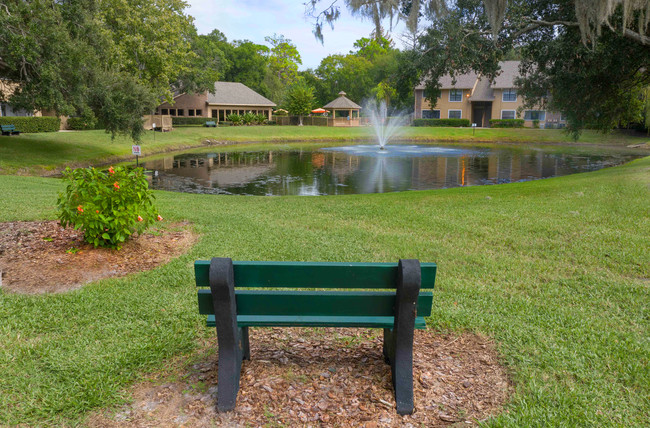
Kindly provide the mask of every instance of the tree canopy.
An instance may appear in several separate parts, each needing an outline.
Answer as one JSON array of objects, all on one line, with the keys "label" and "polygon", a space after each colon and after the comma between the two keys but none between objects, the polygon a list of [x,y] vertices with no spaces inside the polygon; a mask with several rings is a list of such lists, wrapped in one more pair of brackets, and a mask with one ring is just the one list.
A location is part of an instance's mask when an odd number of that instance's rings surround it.
[{"label": "tree canopy", "polygon": [[[608,130],[617,125],[641,120],[643,97],[650,80],[650,1],[643,0],[460,0],[450,3],[440,0],[379,0],[362,2],[363,15],[372,19],[376,26],[375,35],[379,32],[386,17],[405,20],[412,31],[418,31],[418,22],[424,23],[412,53],[405,54],[411,63],[400,63],[403,72],[398,73],[404,87],[413,86],[423,77],[427,83],[426,96],[433,101],[438,96],[438,78],[446,74],[457,75],[473,71],[492,78],[499,74],[498,62],[516,52],[521,59],[521,78],[518,83],[528,105],[541,103],[566,115],[574,136],[585,126]],[[315,33],[322,38],[322,24],[333,24],[339,15],[342,2],[326,3],[319,13],[320,0],[311,0],[307,6],[315,19]],[[345,4],[353,13],[358,9],[358,3],[346,0]]]}]

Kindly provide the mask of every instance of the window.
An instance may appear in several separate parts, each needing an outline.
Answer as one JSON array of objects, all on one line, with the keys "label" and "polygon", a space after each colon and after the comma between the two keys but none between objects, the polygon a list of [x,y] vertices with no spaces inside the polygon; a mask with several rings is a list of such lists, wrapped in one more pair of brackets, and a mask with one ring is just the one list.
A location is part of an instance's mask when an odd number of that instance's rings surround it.
[{"label": "window", "polygon": [[169,109],[169,114],[172,116],[176,116],[176,109]]},{"label": "window", "polygon": [[531,120],[529,121],[535,120],[544,121],[545,119],[545,111],[526,110],[528,111],[525,111],[524,119],[527,120]]},{"label": "window", "polygon": [[161,109],[161,114],[163,115],[167,115],[169,114],[168,109],[163,109],[165,108]]},{"label": "window", "polygon": [[515,119],[516,115],[516,111],[514,110],[501,110],[501,119]]},{"label": "window", "polygon": [[196,109],[196,116],[202,116],[202,110],[200,109]]},{"label": "window", "polygon": [[449,101],[452,102],[460,102],[462,101],[462,97],[463,91],[458,89],[451,89],[449,93]]},{"label": "window", "polygon": [[516,89],[504,89],[502,95],[502,101],[505,102],[516,102],[517,100],[517,93]]},{"label": "window", "polygon": [[566,115],[563,113],[561,113],[560,116],[560,121],[566,121]]},{"label": "window", "polygon": [[422,110],[422,118],[427,119],[440,119],[440,110]]},{"label": "window", "polygon": [[194,116],[195,114],[195,110],[193,109],[188,109],[188,116]]},{"label": "window", "polygon": [[448,118],[453,119],[461,119],[462,117],[462,111],[460,110],[448,110]]},{"label": "window", "polygon": [[180,116],[184,116],[184,109],[178,109],[177,111],[177,115]]}]

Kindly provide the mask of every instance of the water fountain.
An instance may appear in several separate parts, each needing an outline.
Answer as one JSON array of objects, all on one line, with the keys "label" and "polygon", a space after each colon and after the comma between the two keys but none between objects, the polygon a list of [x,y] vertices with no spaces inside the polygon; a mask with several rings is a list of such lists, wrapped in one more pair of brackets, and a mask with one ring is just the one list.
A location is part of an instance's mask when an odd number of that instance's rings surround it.
[{"label": "water fountain", "polygon": [[388,116],[388,109],[386,101],[382,100],[379,104],[373,101],[366,103],[364,108],[369,114],[371,124],[377,138],[380,150],[386,150],[386,145],[397,133],[404,126],[408,123],[408,116],[400,112],[392,116]]}]

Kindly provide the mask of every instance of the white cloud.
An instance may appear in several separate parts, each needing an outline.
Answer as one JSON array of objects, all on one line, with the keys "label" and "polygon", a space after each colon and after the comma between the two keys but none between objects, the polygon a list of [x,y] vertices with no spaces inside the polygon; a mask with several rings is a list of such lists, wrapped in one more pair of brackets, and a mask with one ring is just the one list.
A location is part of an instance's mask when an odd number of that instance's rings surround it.
[{"label": "white cloud", "polygon": [[[189,0],[190,6],[187,12],[194,17],[198,32],[205,35],[214,29],[218,29],[225,34],[229,41],[247,39],[264,45],[264,37],[276,34],[282,34],[296,44],[303,61],[301,69],[316,68],[324,56],[337,53],[348,53],[353,47],[354,42],[361,37],[368,37],[374,27],[370,22],[351,17],[342,3],[341,17],[336,23],[333,31],[326,25],[323,31],[325,38],[323,46],[313,35],[313,21],[305,16],[305,10],[302,2],[275,0],[262,1],[256,0],[242,0],[238,1],[228,0]],[[397,34],[403,26],[399,26]],[[398,45],[397,37],[393,37]]]}]

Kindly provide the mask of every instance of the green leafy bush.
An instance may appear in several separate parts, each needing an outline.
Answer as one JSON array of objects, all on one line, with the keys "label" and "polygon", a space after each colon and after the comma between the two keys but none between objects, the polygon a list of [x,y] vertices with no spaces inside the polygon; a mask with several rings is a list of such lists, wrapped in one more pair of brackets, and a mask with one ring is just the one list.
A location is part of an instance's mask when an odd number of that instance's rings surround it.
[{"label": "green leafy bush", "polygon": [[216,123],[216,118],[200,117],[172,117],[172,126],[176,127],[177,126],[204,125],[208,121],[215,121]]},{"label": "green leafy bush", "polygon": [[106,247],[119,249],[134,233],[140,233],[156,220],[162,220],[153,204],[154,196],[148,188],[148,184],[142,168],[129,169],[122,167],[110,168],[106,171],[91,168],[66,169],[63,174],[67,189],[59,195],[57,203],[58,217],[63,227],[71,226],[84,232],[84,239],[96,247]]},{"label": "green leafy bush", "polygon": [[226,117],[226,118],[228,121],[232,123],[232,125],[237,126],[242,124],[242,116],[241,116],[238,114],[231,114]]},{"label": "green leafy bush", "polygon": [[420,127],[426,126],[437,127],[469,127],[470,123],[469,119],[414,119],[412,125]]},{"label": "green leafy bush", "polygon": [[537,119],[536,119],[532,121],[533,127],[533,128],[537,129],[540,128],[540,121]]},{"label": "green leafy bush", "polygon": [[54,132],[60,131],[60,118],[51,116],[39,117],[15,116],[8,116],[6,117],[0,117],[0,125],[14,125],[19,132],[23,133]]},{"label": "green leafy bush", "polygon": [[257,119],[257,115],[251,112],[248,112],[241,116],[242,123],[246,125],[250,125],[255,124]]},{"label": "green leafy bush", "polygon": [[103,129],[103,125],[102,127],[95,118],[77,117],[69,117],[67,121],[67,129],[74,130],[86,130]]},{"label": "green leafy bush", "polygon": [[494,128],[524,128],[524,119],[490,119],[490,126]]},{"label": "green leafy bush", "polygon": [[256,123],[260,124],[264,124],[268,121],[268,117],[266,114],[260,113],[261,114],[257,114]]}]

